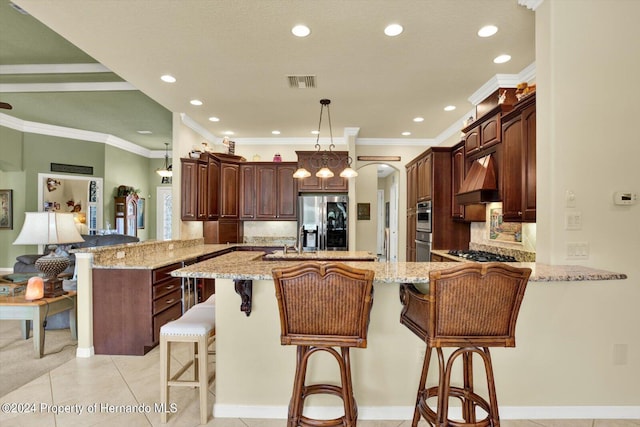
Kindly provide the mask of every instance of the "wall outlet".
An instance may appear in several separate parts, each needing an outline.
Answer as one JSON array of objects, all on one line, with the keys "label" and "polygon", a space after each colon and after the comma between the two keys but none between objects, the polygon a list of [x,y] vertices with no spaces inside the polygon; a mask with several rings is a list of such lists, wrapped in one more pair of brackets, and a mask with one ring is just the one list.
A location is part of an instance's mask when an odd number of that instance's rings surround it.
[{"label": "wall outlet", "polygon": [[125,258],[125,252],[123,251],[117,251],[116,253],[116,257],[117,259],[121,259]]},{"label": "wall outlet", "polygon": [[589,255],[589,246],[588,242],[567,242],[567,259],[576,260],[584,260],[588,259]]}]

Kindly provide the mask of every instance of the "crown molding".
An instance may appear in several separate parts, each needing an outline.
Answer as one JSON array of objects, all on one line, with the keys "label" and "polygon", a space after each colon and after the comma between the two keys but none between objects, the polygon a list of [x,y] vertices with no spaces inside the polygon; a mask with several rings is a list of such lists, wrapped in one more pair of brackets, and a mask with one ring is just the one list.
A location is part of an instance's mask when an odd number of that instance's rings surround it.
[{"label": "crown molding", "polygon": [[127,82],[83,82],[81,83],[30,83],[18,84],[14,83],[6,84],[0,84],[0,92],[7,93],[47,92],[73,92],[96,91],[134,91],[139,90]]},{"label": "crown molding", "polygon": [[425,148],[430,146],[437,145],[434,139],[403,138],[358,138],[356,141],[356,145],[379,146],[385,145],[408,146],[425,146]]},{"label": "crown molding", "polygon": [[186,126],[194,131],[200,135],[208,141],[212,142],[217,139],[215,135],[210,132],[193,120],[191,117],[184,113],[180,113],[181,122]]},{"label": "crown molding", "polygon": [[26,64],[4,65],[0,65],[0,75],[40,74],[63,74],[86,73],[111,73],[112,71],[103,65],[98,63],[80,63],[76,64]]},{"label": "crown molding", "polygon": [[[123,139],[110,134],[71,128],[29,121],[19,119],[0,112],[0,125],[9,128],[25,133],[29,133],[92,142],[102,143],[108,145],[148,158],[164,157],[164,151],[152,151]],[[159,157],[158,153],[162,154]]]},{"label": "crown molding", "polygon": [[497,74],[490,79],[471,95],[468,99],[473,105],[477,105],[498,89],[501,88],[513,88],[517,86],[517,84],[524,81],[529,82],[535,77],[535,63],[532,63],[524,69],[519,74]]}]

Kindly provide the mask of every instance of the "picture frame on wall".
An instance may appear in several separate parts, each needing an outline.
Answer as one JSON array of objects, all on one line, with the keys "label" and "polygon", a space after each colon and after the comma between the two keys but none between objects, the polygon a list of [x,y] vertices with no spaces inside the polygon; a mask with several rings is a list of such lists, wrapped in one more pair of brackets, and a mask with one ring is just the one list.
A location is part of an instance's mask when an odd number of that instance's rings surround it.
[{"label": "picture frame on wall", "polygon": [[2,189],[0,192],[0,229],[6,229],[10,230],[13,229],[13,205],[12,194],[13,190],[7,189]]},{"label": "picture frame on wall", "polygon": [[137,228],[140,229],[144,229],[145,227],[145,199],[143,198],[138,198],[137,203]]},{"label": "picture frame on wall", "polygon": [[358,203],[357,206],[357,219],[360,220],[370,220],[370,203]]}]

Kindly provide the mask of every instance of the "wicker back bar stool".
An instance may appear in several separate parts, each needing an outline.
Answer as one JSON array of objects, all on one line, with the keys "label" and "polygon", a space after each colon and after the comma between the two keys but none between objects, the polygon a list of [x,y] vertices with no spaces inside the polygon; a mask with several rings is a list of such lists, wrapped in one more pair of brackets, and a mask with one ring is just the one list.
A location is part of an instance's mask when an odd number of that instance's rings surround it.
[{"label": "wicker back bar stool", "polygon": [[[291,267],[272,269],[280,315],[281,333],[281,345],[297,345],[295,378],[288,414],[287,427],[310,426],[326,427],[333,426],[355,427],[357,419],[357,406],[353,394],[349,347],[366,348],[369,319],[373,300],[373,271],[353,268],[340,263],[305,262]],[[327,384],[305,384],[307,366],[311,356],[320,352],[330,353],[340,366],[341,386]],[[313,394],[330,394],[342,398],[345,416],[329,420],[312,419],[303,415],[304,399]]]},{"label": "wicker back bar stool", "polygon": [[[421,294],[412,284],[401,284],[400,297],[403,307],[400,321],[427,344],[411,427],[417,427],[421,415],[432,425],[458,427],[465,426],[480,427],[500,425],[493,370],[489,347],[514,347],[516,321],[531,271],[527,268],[516,268],[502,263],[466,263],[452,268],[430,272],[429,294]],[[474,390],[473,377],[473,354],[479,356],[484,365],[488,397],[481,396]],[[438,361],[438,382],[436,386],[426,386],[432,349],[436,350]],[[463,421],[449,419],[449,401],[452,397],[460,400]],[[455,361],[461,357],[462,366],[462,386],[451,385],[451,376]],[[443,352],[444,347],[455,348],[446,361]],[[477,408],[485,412],[486,416],[478,421]],[[431,407],[428,400],[433,398],[437,401]]]}]

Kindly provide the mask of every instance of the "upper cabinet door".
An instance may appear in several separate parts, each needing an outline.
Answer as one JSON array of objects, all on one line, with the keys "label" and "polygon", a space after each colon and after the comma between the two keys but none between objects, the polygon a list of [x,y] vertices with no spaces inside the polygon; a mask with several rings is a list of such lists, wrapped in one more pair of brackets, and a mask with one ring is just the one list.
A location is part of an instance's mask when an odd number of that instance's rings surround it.
[{"label": "upper cabinet door", "polygon": [[255,176],[256,166],[252,165],[240,165],[240,219],[251,220],[256,218],[256,180]]},{"label": "upper cabinet door", "polygon": [[227,218],[238,218],[239,214],[238,191],[239,165],[235,164],[221,163],[221,202],[220,217]]},{"label": "upper cabinet door", "polygon": [[284,165],[278,165],[277,172],[277,205],[278,219],[284,220],[282,219],[297,220],[297,196],[298,192],[297,185],[297,180],[293,176],[294,173],[298,166],[294,164]]}]

